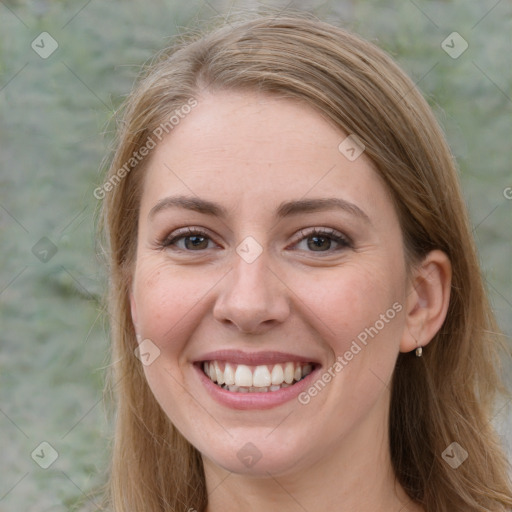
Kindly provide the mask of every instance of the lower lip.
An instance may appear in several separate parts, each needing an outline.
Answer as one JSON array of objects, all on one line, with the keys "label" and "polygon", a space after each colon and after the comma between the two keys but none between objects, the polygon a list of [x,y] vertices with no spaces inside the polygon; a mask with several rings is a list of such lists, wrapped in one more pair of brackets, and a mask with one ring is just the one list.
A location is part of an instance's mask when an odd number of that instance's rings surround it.
[{"label": "lower lip", "polygon": [[193,365],[202,383],[214,400],[221,404],[234,409],[244,410],[259,409],[268,409],[273,408],[297,398],[299,394],[307,389],[315,378],[321,368],[318,367],[300,381],[290,386],[277,391],[257,392],[248,392],[244,393],[227,391],[216,384],[203,373],[202,364],[195,364]]}]

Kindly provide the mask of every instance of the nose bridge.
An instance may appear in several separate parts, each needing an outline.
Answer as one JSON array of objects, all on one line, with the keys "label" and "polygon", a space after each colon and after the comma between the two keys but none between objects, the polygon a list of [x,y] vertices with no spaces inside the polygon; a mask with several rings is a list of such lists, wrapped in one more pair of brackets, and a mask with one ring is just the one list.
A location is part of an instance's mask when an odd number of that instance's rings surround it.
[{"label": "nose bridge", "polygon": [[241,331],[248,332],[259,331],[266,326],[284,321],[289,312],[288,301],[284,287],[270,267],[271,263],[268,252],[253,237],[246,237],[237,247],[232,258],[232,270],[226,278],[214,308],[214,315],[216,319],[224,323],[231,323],[237,326]]}]

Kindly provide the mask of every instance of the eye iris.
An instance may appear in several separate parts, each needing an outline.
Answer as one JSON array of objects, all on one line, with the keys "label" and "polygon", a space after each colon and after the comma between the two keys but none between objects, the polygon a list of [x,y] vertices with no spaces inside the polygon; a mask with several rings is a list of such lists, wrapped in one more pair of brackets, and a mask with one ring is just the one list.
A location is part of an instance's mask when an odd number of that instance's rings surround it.
[{"label": "eye iris", "polygon": [[319,240],[325,242],[327,242],[327,247],[324,243],[324,248],[328,249],[330,246],[330,241],[327,237],[315,235],[310,237],[311,240],[314,240],[313,244],[308,243],[308,247],[311,249],[318,248],[322,248],[322,242],[318,243]]},{"label": "eye iris", "polygon": [[[206,240],[206,246],[201,247],[201,242],[204,242],[207,238],[203,236],[193,235],[185,238],[185,245],[187,249],[191,248],[208,248],[206,247],[208,244]],[[191,246],[186,242],[191,241],[192,246]]]}]

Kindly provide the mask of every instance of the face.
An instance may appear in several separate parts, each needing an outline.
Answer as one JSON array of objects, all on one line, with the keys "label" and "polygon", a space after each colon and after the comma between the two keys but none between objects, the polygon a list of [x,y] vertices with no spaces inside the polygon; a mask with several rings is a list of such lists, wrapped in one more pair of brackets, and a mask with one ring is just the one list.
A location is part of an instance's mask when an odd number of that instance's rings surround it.
[{"label": "face", "polygon": [[389,403],[389,384],[405,327],[404,312],[408,289],[402,237],[398,218],[386,188],[364,152],[357,158],[349,140],[339,147],[346,137],[311,108],[295,101],[248,93],[218,93],[200,98],[198,106],[155,148],[145,175],[140,211],[138,245],[131,289],[132,316],[137,334],[151,350],[150,364],[143,365],[146,379],[159,404],[179,431],[202,453],[205,463],[240,473],[286,475],[346,451],[388,440],[385,433]]}]

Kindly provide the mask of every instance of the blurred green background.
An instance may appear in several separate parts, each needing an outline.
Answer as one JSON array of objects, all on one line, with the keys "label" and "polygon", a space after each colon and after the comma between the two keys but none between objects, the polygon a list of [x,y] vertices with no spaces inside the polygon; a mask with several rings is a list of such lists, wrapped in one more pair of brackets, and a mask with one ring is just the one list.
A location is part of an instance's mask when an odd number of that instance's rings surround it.
[{"label": "blurred green background", "polygon": [[[0,511],[55,512],[78,510],[77,502],[102,479],[108,455],[109,423],[102,398],[104,368],[108,363],[108,330],[101,300],[105,277],[94,246],[94,212],[99,204],[91,192],[102,183],[103,161],[112,137],[112,114],[130,89],[142,63],[169,42],[169,37],[189,26],[233,10],[251,10],[266,6],[304,9],[360,33],[391,53],[423,91],[445,130],[456,157],[494,310],[511,346],[512,322],[512,200],[503,192],[511,187],[512,83],[511,49],[512,7],[510,0],[459,1],[335,1],[283,2],[199,0],[138,2],[131,0],[93,1],[11,1],[0,1],[0,426],[1,430]],[[508,451],[512,443],[510,403],[494,417]],[[445,52],[440,44],[455,31],[469,44],[467,50],[456,59]],[[58,453],[58,459],[46,470],[35,462],[51,455],[42,442],[47,441]],[[88,501],[85,510],[95,510],[94,501]],[[51,55],[52,44],[59,44]]]}]

